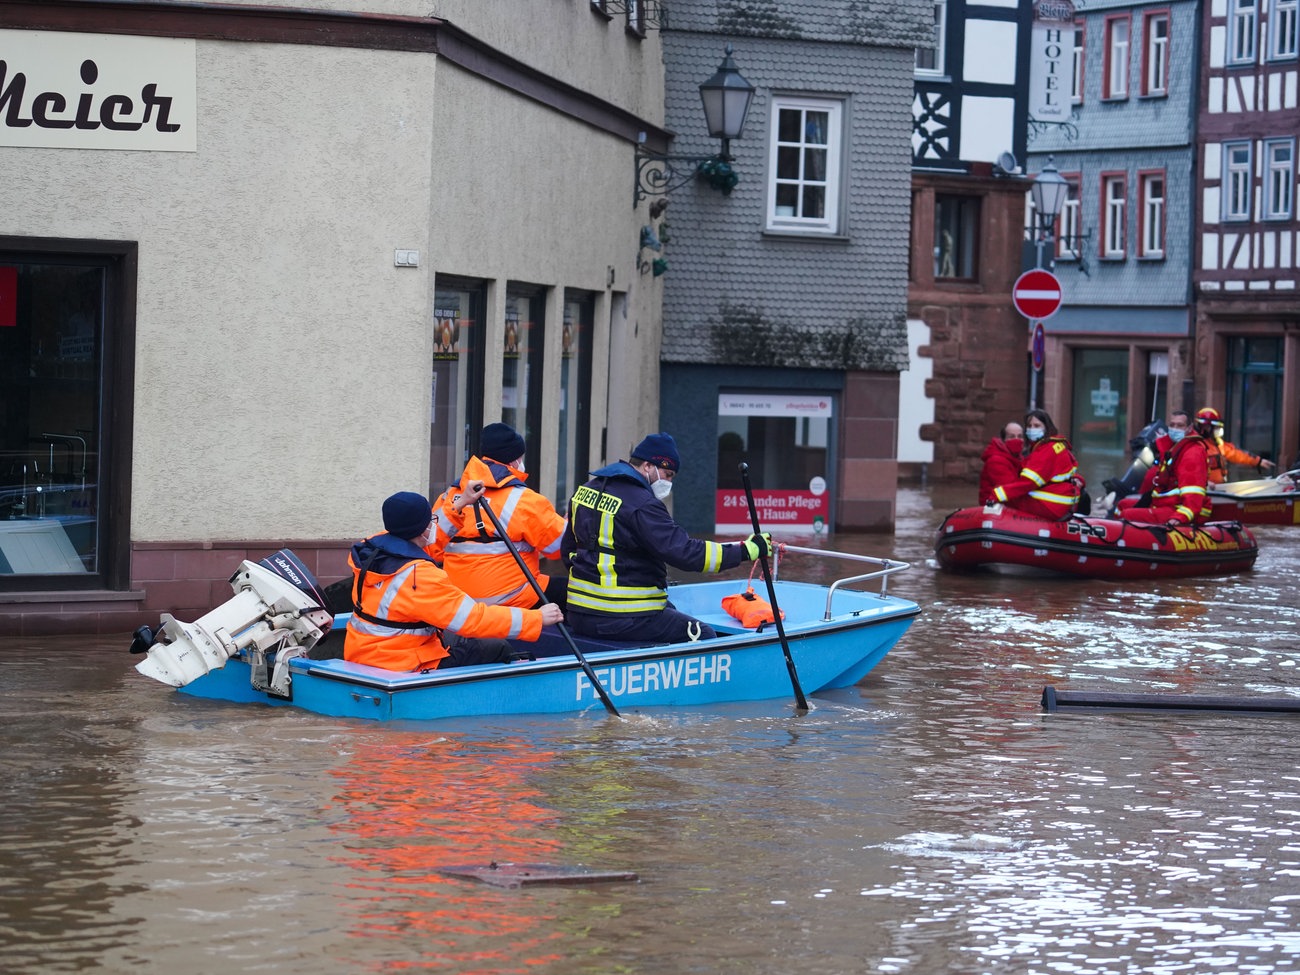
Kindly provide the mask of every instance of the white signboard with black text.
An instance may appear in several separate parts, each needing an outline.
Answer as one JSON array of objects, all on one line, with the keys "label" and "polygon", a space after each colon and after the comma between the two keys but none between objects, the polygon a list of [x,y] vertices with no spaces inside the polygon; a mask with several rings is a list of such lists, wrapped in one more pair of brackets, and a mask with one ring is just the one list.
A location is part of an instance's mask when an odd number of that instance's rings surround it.
[{"label": "white signboard with black text", "polygon": [[161,38],[64,32],[0,30],[0,146],[194,152],[197,147],[196,42],[192,39]]}]

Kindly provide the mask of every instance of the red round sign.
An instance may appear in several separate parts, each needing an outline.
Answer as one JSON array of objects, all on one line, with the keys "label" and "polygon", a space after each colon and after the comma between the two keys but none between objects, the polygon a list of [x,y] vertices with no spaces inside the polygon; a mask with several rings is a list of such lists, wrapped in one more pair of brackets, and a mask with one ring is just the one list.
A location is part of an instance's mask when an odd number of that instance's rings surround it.
[{"label": "red round sign", "polygon": [[1024,272],[1015,282],[1012,293],[1013,303],[1019,313],[1032,320],[1041,320],[1049,318],[1059,310],[1062,302],[1061,282],[1051,272],[1039,269]]}]

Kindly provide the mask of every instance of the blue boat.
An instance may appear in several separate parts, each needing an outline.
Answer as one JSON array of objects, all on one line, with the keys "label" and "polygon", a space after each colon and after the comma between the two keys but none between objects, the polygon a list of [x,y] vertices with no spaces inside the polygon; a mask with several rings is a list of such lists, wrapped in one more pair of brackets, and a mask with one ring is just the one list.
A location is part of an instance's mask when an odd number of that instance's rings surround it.
[{"label": "blue boat", "polygon": [[[517,644],[520,653],[534,656],[508,663],[421,672],[395,672],[333,659],[316,659],[331,641],[341,642],[348,616],[335,616],[330,628],[317,616],[306,628],[331,637],[314,641],[294,637],[284,601],[262,591],[263,615],[237,630],[215,627],[214,613],[191,625],[168,618],[139,670],[192,696],[238,703],[290,706],[329,716],[384,721],[424,720],[477,715],[604,711],[600,697],[562,631],[547,626],[538,642]],[[593,674],[620,711],[788,697],[793,689],[779,632],[771,625],[748,631],[722,609],[722,599],[746,588],[740,580],[680,584],[669,589],[673,606],[714,626],[717,639],[666,645],[618,644],[574,636]],[[775,584],[787,644],[802,688],[808,693],[852,686],[866,676],[901,638],[920,611],[916,603],[886,594],[888,576],[909,566],[905,563],[820,549],[786,549],[873,563],[872,572],[838,580],[829,586],[778,579]],[[239,587],[257,564],[245,561],[231,582],[244,605],[233,617],[252,613],[254,586]],[[864,581],[878,581],[878,592],[845,588]],[[194,655],[209,658],[194,665]]]}]

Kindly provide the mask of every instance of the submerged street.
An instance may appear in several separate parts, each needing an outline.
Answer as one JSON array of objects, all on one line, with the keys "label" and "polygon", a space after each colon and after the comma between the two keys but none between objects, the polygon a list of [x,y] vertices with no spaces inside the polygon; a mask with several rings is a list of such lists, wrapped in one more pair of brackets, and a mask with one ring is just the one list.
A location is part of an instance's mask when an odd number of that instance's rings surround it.
[{"label": "submerged street", "polygon": [[[862,973],[1272,973],[1292,970],[1300,944],[1300,787],[1293,718],[1194,713],[1042,713],[1042,688],[1251,696],[1298,694],[1300,528],[1259,528],[1260,557],[1252,573],[1217,578],[1119,583],[936,571],[931,535],[947,512],[973,502],[973,487],[902,490],[895,536],[835,535],[829,547],[912,562],[888,589],[922,605],[922,617],[860,687],[814,699],[807,715],[786,699],[703,709],[481,720],[386,726],[190,699],[133,672],[127,640],[0,640],[4,833],[0,833],[0,943],[8,972],[250,970],[289,975],[405,969],[467,973]],[[502,889],[444,875],[440,868],[493,863],[546,863],[637,873],[637,882]],[[786,578],[834,579],[837,563],[791,554],[780,568]]]}]

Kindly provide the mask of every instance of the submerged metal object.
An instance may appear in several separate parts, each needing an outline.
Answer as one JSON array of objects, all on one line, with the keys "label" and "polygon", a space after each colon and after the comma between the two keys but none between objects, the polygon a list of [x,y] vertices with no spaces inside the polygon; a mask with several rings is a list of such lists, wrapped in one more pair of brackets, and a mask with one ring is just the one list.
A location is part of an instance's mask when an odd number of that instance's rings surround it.
[{"label": "submerged metal object", "polygon": [[439,873],[460,879],[475,880],[495,886],[509,888],[538,885],[581,884],[628,881],[635,881],[639,879],[636,873],[628,871],[595,870],[584,867],[534,863],[518,864],[493,862],[486,865],[467,865],[439,868]]}]

